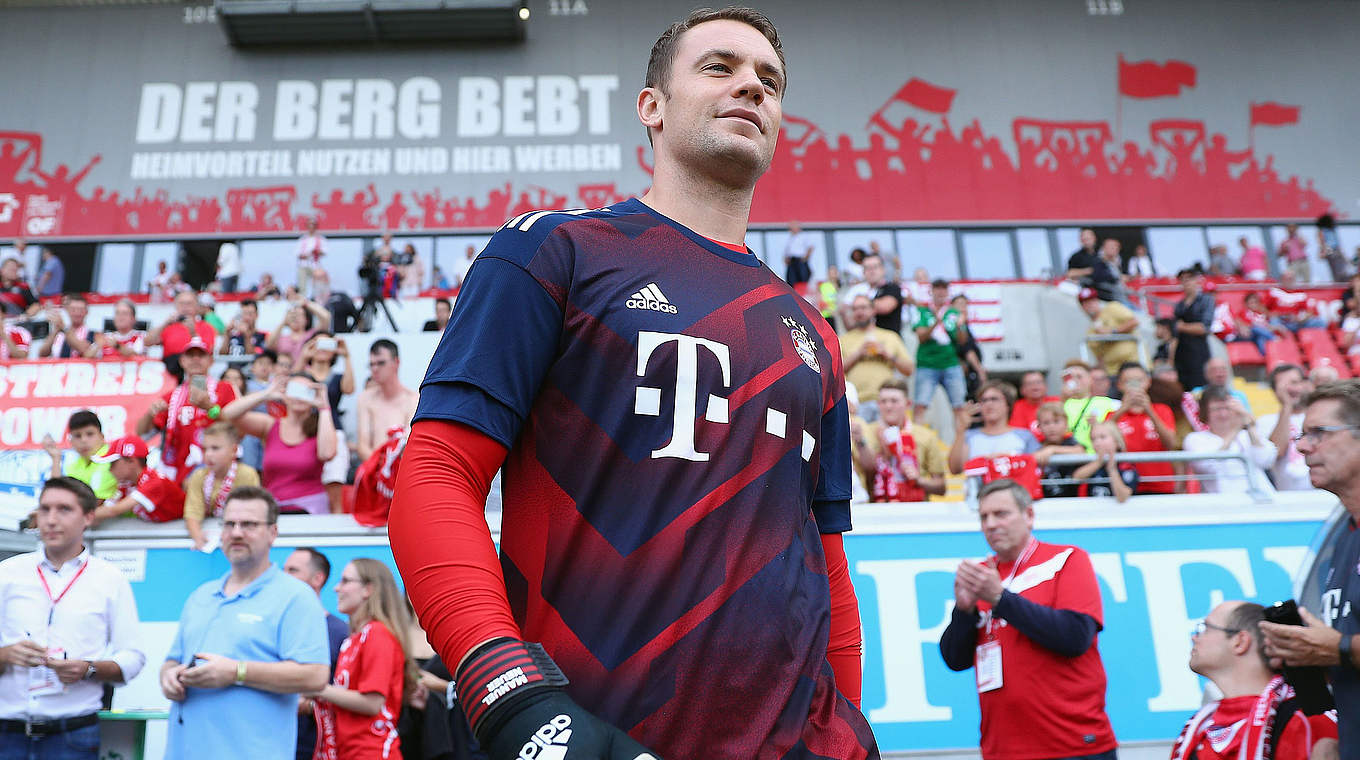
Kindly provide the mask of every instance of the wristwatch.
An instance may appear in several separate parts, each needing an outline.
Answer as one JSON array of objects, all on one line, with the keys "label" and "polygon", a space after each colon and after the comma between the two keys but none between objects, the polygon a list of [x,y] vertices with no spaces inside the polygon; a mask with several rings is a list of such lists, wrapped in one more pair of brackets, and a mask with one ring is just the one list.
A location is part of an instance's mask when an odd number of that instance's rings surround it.
[{"label": "wristwatch", "polygon": [[94,661],[89,661],[86,672],[84,676],[84,680],[95,680],[97,673],[97,669]]},{"label": "wristwatch", "polygon": [[1354,669],[1356,668],[1352,659],[1352,635],[1343,633],[1339,642],[1338,649],[1340,657],[1340,664],[1344,667]]}]

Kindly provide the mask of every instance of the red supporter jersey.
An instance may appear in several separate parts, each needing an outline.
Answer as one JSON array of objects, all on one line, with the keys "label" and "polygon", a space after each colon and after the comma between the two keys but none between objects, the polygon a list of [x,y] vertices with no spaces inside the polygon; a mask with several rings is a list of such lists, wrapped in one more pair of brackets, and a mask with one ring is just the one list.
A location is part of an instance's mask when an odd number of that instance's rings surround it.
[{"label": "red supporter jersey", "polygon": [[1037,464],[1033,455],[1024,454],[990,456],[969,459],[964,466],[964,475],[969,476],[980,476],[984,484],[998,479],[1009,478],[1014,480],[1029,491],[1033,498],[1038,499],[1043,497],[1043,491],[1039,481],[1041,468]]},{"label": "red supporter jersey", "polygon": [[[979,693],[981,712],[981,755],[989,760],[1022,760],[1094,755],[1116,748],[1116,740],[1105,710],[1106,676],[1095,640],[1083,654],[1071,659],[1042,647],[1002,620],[993,620],[988,630],[990,605],[980,600],[979,646],[992,642],[1000,643],[1002,687]],[[1102,603],[1096,576],[1087,553],[1080,548],[1037,542],[1035,549],[1015,574],[1008,589],[1027,600],[1051,608],[1071,610],[1091,616],[1103,628]],[[1002,563],[997,566],[1003,580],[1011,575],[1014,563]]]},{"label": "red supporter jersey", "polygon": [[[1128,413],[1118,418],[1116,424],[1125,441],[1127,452],[1157,452],[1166,450],[1150,417],[1142,413]],[[1159,481],[1148,482],[1148,477],[1161,477],[1174,475],[1174,466],[1169,462],[1134,463],[1140,479],[1138,493],[1174,494],[1174,481]],[[1165,404],[1155,403],[1151,405],[1155,414],[1168,428],[1174,430],[1175,426],[1174,417],[1171,408]]]},{"label": "red supporter jersey", "polygon": [[[16,346],[27,349],[31,349],[32,338],[30,332],[26,329],[17,325],[6,325],[4,328]],[[0,341],[0,360],[6,360],[11,358],[8,343],[4,341]]]},{"label": "red supporter jersey", "polygon": [[354,493],[353,517],[359,524],[367,526],[383,526],[387,524],[389,512],[408,432],[407,428],[397,427],[390,430],[384,443],[357,468],[354,480]]},{"label": "red supporter jersey", "polygon": [[1220,303],[1215,306],[1210,332],[1221,340],[1226,341],[1235,331],[1234,313],[1229,303]]},{"label": "red supporter jersey", "polygon": [[[164,328],[160,337],[165,357],[182,353],[194,335],[190,333],[189,327],[182,322],[176,322]],[[205,321],[199,320],[194,323],[194,334],[198,335],[211,350],[215,352],[217,334],[214,328]]]},{"label": "red supporter jersey", "polygon": [[145,354],[145,332],[140,330],[132,330],[127,333],[106,333],[105,336],[108,341],[102,349],[101,358],[115,358],[121,356],[118,349],[122,347],[127,347],[140,356]]},{"label": "red supporter jersey", "polygon": [[[1187,730],[1195,724],[1194,746],[1180,746],[1187,738],[1184,731],[1171,752],[1173,758],[1194,758],[1198,760],[1239,760],[1242,756],[1242,745],[1249,732],[1251,714],[1259,698],[1251,694],[1208,704],[1187,723]],[[1273,760],[1307,760],[1315,743],[1322,738],[1337,738],[1337,724],[1334,711],[1311,717],[1301,712],[1293,713],[1274,745]],[[1245,757],[1255,760],[1256,754],[1249,752]],[[1202,726],[1206,713],[1211,710],[1212,714]]]},{"label": "red supporter jersey", "polygon": [[[177,403],[176,394],[180,393],[183,386],[176,386],[161,397],[169,406],[154,417],[153,425],[166,432],[161,454],[162,467],[172,472],[175,482],[182,483],[194,468],[202,462],[201,446],[202,430],[216,421],[208,415],[208,411],[188,403],[187,398],[182,399]],[[215,386],[209,384],[208,389],[213,404],[224,407],[236,398],[235,390],[229,383],[218,381]],[[171,409],[177,409],[178,419],[176,425],[169,426]]]},{"label": "red supporter jersey", "polygon": [[1305,292],[1293,292],[1273,287],[1268,290],[1263,299],[1266,307],[1271,311],[1295,315],[1308,309],[1311,305],[1311,296]]},{"label": "red supporter jersey", "polygon": [[384,697],[383,707],[376,716],[363,715],[334,705],[322,699],[315,700],[315,715],[318,728],[313,760],[341,760],[403,757],[396,725],[400,714],[403,697],[405,661],[402,645],[381,622],[371,621],[352,634],[341,644],[333,680],[334,685],[364,694],[377,693]]},{"label": "red supporter jersey", "polygon": [[1246,322],[1251,325],[1269,328],[1269,314],[1249,309],[1244,306],[1239,310],[1235,312],[1235,317],[1240,320]]},{"label": "red supporter jersey", "polygon": [[141,519],[153,522],[165,522],[183,517],[185,495],[179,486],[148,466],[135,484],[119,484],[117,492],[113,499],[114,503],[130,496],[134,499],[133,513]]},{"label": "red supporter jersey", "polygon": [[1043,437],[1040,431],[1036,415],[1040,405],[1050,402],[1061,402],[1060,397],[1048,396],[1043,398],[1037,403],[1031,402],[1023,398],[1017,399],[1013,407],[1009,422],[1010,426],[1024,429],[1028,429],[1037,440],[1043,441]]}]

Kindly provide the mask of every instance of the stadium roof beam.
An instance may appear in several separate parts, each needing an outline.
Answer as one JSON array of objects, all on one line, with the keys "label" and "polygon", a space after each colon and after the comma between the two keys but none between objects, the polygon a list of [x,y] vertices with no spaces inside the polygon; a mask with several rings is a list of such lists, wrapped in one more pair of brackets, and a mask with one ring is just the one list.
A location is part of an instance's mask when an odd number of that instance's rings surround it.
[{"label": "stadium roof beam", "polygon": [[232,44],[238,46],[356,42],[404,42],[419,41],[516,42],[524,40],[527,14],[521,12],[527,0],[214,0],[219,24]]}]

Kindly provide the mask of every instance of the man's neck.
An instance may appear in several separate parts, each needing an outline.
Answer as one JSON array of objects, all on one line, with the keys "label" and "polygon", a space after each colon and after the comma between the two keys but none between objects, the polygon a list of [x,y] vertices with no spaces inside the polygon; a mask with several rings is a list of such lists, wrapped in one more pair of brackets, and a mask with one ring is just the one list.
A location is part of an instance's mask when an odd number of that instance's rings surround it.
[{"label": "man's neck", "polygon": [[748,225],[754,187],[729,187],[701,175],[684,173],[674,162],[659,162],[655,169],[653,185],[640,199],[643,203],[665,216],[708,238],[734,244],[744,243]]},{"label": "man's neck", "polygon": [[233,563],[231,571],[225,586],[229,592],[237,591],[246,586],[261,576],[269,568],[270,564],[267,558],[248,564],[243,563],[239,565]]},{"label": "man's neck", "polygon": [[[1225,699],[1229,698],[1249,696],[1258,696],[1265,690],[1270,680],[1270,675],[1262,670],[1250,669],[1245,672],[1235,672],[1217,673],[1209,678],[1219,689],[1223,694]],[[1256,656],[1253,652],[1252,657]]]},{"label": "man's neck", "polygon": [[398,378],[394,378],[384,383],[381,383],[378,387],[380,395],[386,399],[394,399],[399,397],[407,390]]},{"label": "man's neck", "polygon": [[76,542],[74,544],[62,547],[45,547],[44,556],[51,565],[59,569],[71,560],[79,556],[84,550],[83,542]]}]

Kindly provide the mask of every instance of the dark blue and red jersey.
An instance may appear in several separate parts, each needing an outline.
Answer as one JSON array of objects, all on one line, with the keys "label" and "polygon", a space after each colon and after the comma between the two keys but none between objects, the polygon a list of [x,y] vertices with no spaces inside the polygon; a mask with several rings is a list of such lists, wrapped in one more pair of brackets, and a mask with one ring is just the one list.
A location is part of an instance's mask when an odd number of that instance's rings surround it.
[{"label": "dark blue and red jersey", "polygon": [[526,640],[540,642],[572,681],[567,691],[581,704],[665,757],[750,758],[856,758],[877,755],[868,722],[836,691],[826,659],[830,603],[826,565],[819,534],[849,531],[850,441],[839,345],[821,314],[748,252],[735,252],[670,221],[635,199],[598,211],[530,213],[507,222],[475,260],[424,381],[416,420],[450,420],[475,428],[509,448],[503,471],[502,567],[512,610]]}]

